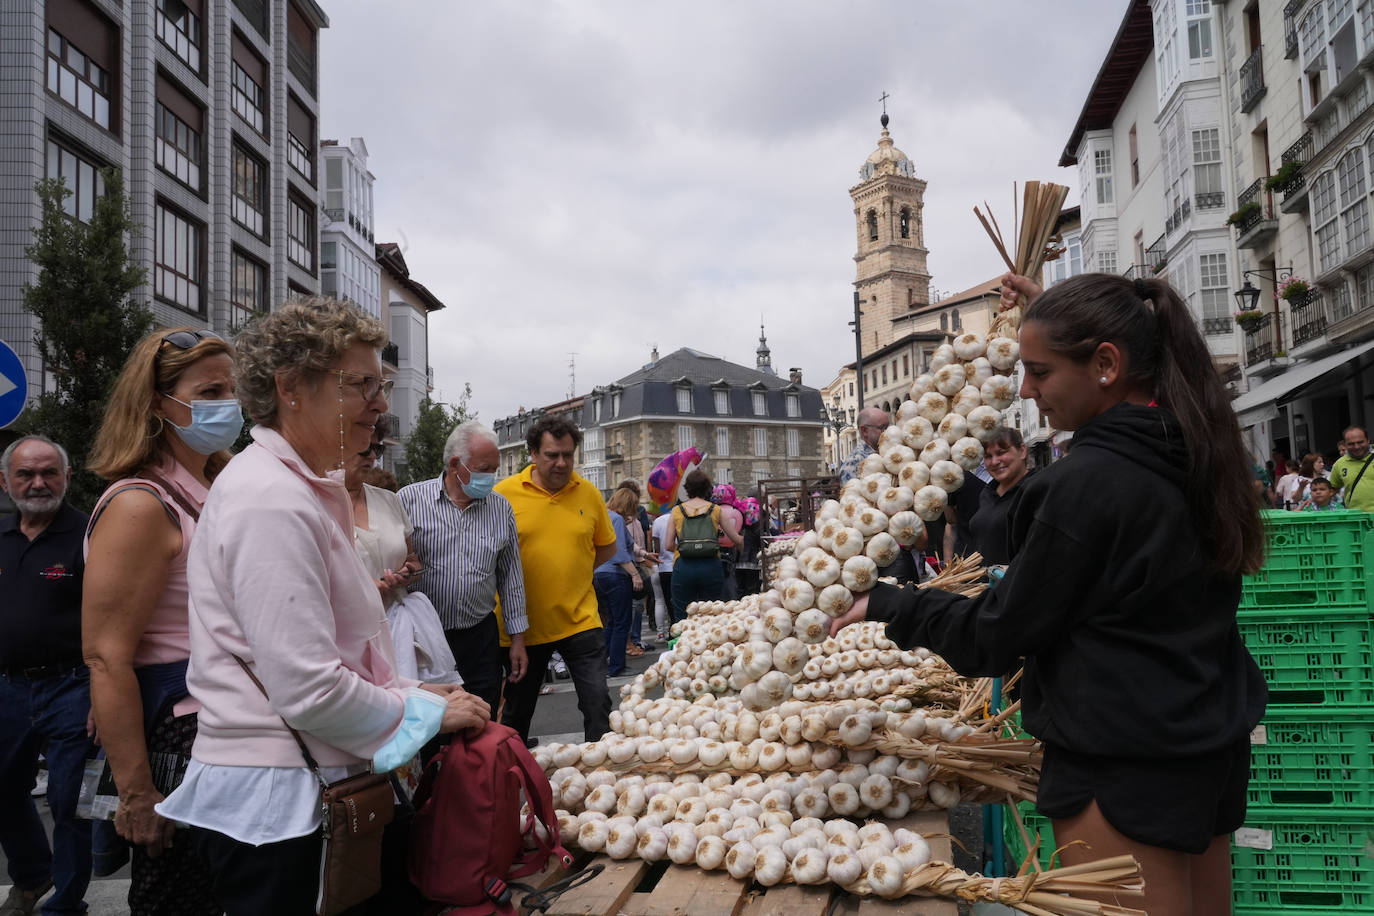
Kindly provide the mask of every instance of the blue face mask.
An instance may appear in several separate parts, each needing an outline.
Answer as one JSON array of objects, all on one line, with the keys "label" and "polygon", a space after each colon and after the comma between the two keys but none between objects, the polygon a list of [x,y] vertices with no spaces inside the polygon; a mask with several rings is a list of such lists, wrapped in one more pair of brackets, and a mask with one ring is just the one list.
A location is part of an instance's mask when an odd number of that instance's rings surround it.
[{"label": "blue face mask", "polygon": [[183,427],[168,421],[185,444],[199,454],[208,455],[229,448],[237,439],[243,428],[244,420],[238,399],[210,400],[195,400],[188,404],[168,395],[170,399],[191,409],[191,422],[189,426]]},{"label": "blue face mask", "polygon": [[477,472],[468,468],[470,479],[468,483],[459,483],[463,491],[470,499],[485,499],[492,491],[496,482],[496,474],[492,472]]}]

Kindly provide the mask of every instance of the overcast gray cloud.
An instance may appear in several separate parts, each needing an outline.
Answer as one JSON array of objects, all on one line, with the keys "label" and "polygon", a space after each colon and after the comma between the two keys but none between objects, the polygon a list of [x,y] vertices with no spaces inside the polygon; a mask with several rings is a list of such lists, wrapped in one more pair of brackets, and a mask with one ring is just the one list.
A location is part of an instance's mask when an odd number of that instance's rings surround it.
[{"label": "overcast gray cloud", "polygon": [[431,358],[440,395],[451,399],[471,381],[474,406],[487,421],[567,395],[569,353],[576,352],[578,392],[623,376],[646,361],[650,350],[690,346],[750,365],[762,315],[777,368],[800,366],[807,384],[823,386],[853,351],[849,328],[856,235],[848,191],[878,138],[879,92],[888,91],[892,135],[929,184],[923,216],[934,288],[956,292],[996,275],[1000,263],[970,209],[985,199],[1009,216],[1012,182],[1036,178],[1076,184],[1072,173],[1054,167],[1125,8],[1125,0],[1004,1],[975,3],[855,2],[564,2],[508,3],[330,0],[331,28],[322,34],[322,137],[365,137],[376,182],[376,238],[406,242],[411,273],[448,305],[431,321]]}]

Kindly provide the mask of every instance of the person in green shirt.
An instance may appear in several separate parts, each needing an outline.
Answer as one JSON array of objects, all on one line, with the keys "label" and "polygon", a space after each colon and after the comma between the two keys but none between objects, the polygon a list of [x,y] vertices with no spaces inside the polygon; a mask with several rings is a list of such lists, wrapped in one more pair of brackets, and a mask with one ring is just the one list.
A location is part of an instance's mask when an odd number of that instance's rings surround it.
[{"label": "person in green shirt", "polygon": [[1321,477],[1313,479],[1309,488],[1309,498],[1302,503],[1301,511],[1331,511],[1340,510],[1344,508],[1330,481]]},{"label": "person in green shirt", "polygon": [[1367,432],[1362,427],[1352,426],[1345,430],[1343,436],[1347,452],[1332,465],[1330,478],[1333,486],[1340,493],[1346,508],[1374,512],[1374,473],[1370,473],[1374,458],[1371,454]]}]

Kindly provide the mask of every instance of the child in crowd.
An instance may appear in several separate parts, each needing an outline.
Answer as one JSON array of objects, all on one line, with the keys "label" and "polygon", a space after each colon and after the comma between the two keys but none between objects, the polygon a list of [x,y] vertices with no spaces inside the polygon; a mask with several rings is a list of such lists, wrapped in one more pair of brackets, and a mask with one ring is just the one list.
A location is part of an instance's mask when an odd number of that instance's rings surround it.
[{"label": "child in crowd", "polygon": [[1323,477],[1313,479],[1310,485],[1310,495],[1299,508],[1303,511],[1327,511],[1344,509],[1344,507],[1328,479]]}]

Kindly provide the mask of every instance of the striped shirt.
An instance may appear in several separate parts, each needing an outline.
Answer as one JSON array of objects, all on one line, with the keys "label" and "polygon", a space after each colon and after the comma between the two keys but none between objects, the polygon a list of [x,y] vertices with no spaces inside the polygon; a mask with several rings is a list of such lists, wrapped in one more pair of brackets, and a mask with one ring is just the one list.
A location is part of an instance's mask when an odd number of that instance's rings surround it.
[{"label": "striped shirt", "polygon": [[525,591],[517,531],[510,503],[496,492],[461,509],[445,494],[442,477],[409,485],[399,490],[399,497],[414,526],[412,542],[423,568],[412,588],[425,594],[433,603],[446,630],[471,628],[493,612],[498,593],[506,632],[520,635],[527,630]]}]

